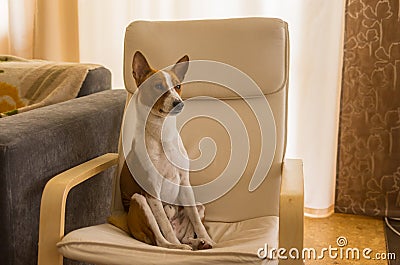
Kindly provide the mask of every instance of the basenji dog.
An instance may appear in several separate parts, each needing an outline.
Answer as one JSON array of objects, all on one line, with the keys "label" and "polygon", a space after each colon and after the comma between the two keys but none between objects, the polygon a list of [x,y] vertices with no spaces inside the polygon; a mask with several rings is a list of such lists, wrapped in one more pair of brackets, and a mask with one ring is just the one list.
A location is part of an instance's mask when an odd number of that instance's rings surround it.
[{"label": "basenji dog", "polygon": [[181,112],[184,103],[181,97],[182,83],[189,66],[189,56],[183,56],[170,70],[153,70],[142,53],[138,51],[133,55],[132,68],[132,74],[138,88],[134,93],[131,100],[135,114],[134,133],[131,150],[127,156],[121,172],[120,181],[121,194],[124,207],[127,213],[128,229],[132,236],[138,240],[150,244],[168,248],[190,250],[210,249],[215,244],[203,225],[204,211],[204,205],[196,205],[194,194],[189,181],[189,168],[187,154],[176,126],[176,115]]}]

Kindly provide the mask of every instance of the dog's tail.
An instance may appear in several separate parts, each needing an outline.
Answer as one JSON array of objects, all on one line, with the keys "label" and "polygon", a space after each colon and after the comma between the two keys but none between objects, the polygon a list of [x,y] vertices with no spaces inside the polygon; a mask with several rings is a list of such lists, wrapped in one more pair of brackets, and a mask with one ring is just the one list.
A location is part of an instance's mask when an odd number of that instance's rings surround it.
[{"label": "dog's tail", "polygon": [[118,212],[113,214],[107,218],[108,223],[109,223],[119,228],[129,234],[130,234],[127,221],[127,213],[125,212]]}]

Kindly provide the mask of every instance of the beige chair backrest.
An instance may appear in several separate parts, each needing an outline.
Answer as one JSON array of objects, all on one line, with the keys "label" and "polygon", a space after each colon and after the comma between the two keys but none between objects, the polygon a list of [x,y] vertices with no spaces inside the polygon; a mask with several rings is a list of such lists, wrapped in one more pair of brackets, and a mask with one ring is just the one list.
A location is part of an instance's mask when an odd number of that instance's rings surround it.
[{"label": "beige chair backrest", "polygon": [[[186,53],[193,60],[210,60],[224,63],[239,69],[252,78],[262,91],[261,95],[256,95],[252,92],[244,92],[239,96],[223,86],[209,83],[191,83],[183,85],[182,98],[192,100],[197,109],[211,110],[219,103],[208,100],[196,100],[196,96],[208,96],[218,99],[232,107],[240,116],[246,127],[250,144],[249,160],[239,181],[230,191],[218,199],[206,205],[206,220],[231,222],[264,216],[279,216],[279,199],[282,161],[284,157],[286,141],[286,127],[289,48],[287,24],[282,20],[270,18],[241,18],[239,19],[155,22],[137,21],[132,23],[126,28],[124,63],[124,75],[125,85],[128,90],[133,91],[137,89],[132,74],[131,64],[134,53],[138,50],[144,54],[153,68],[161,69],[173,64]],[[227,166],[231,155],[231,150],[241,150],[240,146],[236,149],[231,146],[229,133],[224,125],[206,117],[199,117],[200,113],[195,113],[196,118],[185,124],[181,131],[182,138],[190,158],[195,158],[200,155],[199,142],[204,137],[212,138],[216,146],[216,154],[211,164],[201,170],[190,173],[192,186],[209,182],[219,176]],[[262,139],[265,144],[276,133],[276,148],[270,148],[272,164],[266,178],[256,190],[249,192],[249,184],[259,159]],[[267,98],[275,121],[276,132],[272,126],[270,133],[260,133],[259,124],[249,105],[257,106],[264,103]],[[122,206],[119,197],[119,182],[117,176],[112,210],[121,210]],[[243,139],[242,143],[232,143],[238,145],[247,143],[247,139]],[[233,171],[241,174],[241,168]],[[128,93],[128,100],[132,94]]]}]

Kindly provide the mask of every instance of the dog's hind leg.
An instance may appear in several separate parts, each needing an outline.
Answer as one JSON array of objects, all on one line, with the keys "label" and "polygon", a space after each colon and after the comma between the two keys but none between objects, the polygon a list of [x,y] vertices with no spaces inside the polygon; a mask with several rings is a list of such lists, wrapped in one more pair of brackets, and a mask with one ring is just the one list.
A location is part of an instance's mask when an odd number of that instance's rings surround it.
[{"label": "dog's hind leg", "polygon": [[147,202],[158,225],[162,233],[167,241],[173,244],[181,244],[175,233],[162,205],[161,201],[157,199],[150,195],[148,195],[147,197],[146,195]]},{"label": "dog's hind leg", "polygon": [[157,244],[156,239],[157,229],[155,228],[159,228],[152,223],[152,219],[148,211],[148,207],[145,199],[142,195],[135,193],[131,198],[130,205],[127,217],[129,232],[137,239],[148,244],[155,245]]},{"label": "dog's hind leg", "polygon": [[149,206],[145,197],[139,194],[135,193],[131,198],[130,206],[127,217],[128,225],[129,230],[133,237],[143,242],[150,244],[168,248],[191,250],[190,246],[183,244],[173,244],[167,241],[162,234],[158,226],[155,218]]}]

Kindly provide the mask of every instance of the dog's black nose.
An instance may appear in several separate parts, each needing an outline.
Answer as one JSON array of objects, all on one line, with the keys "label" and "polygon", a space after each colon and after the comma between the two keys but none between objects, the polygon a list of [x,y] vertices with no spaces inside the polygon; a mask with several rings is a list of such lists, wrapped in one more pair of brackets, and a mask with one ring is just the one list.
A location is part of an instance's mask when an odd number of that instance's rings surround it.
[{"label": "dog's black nose", "polygon": [[184,103],[182,102],[184,101],[179,100],[175,100],[173,103],[173,107],[176,107],[183,108]]}]

